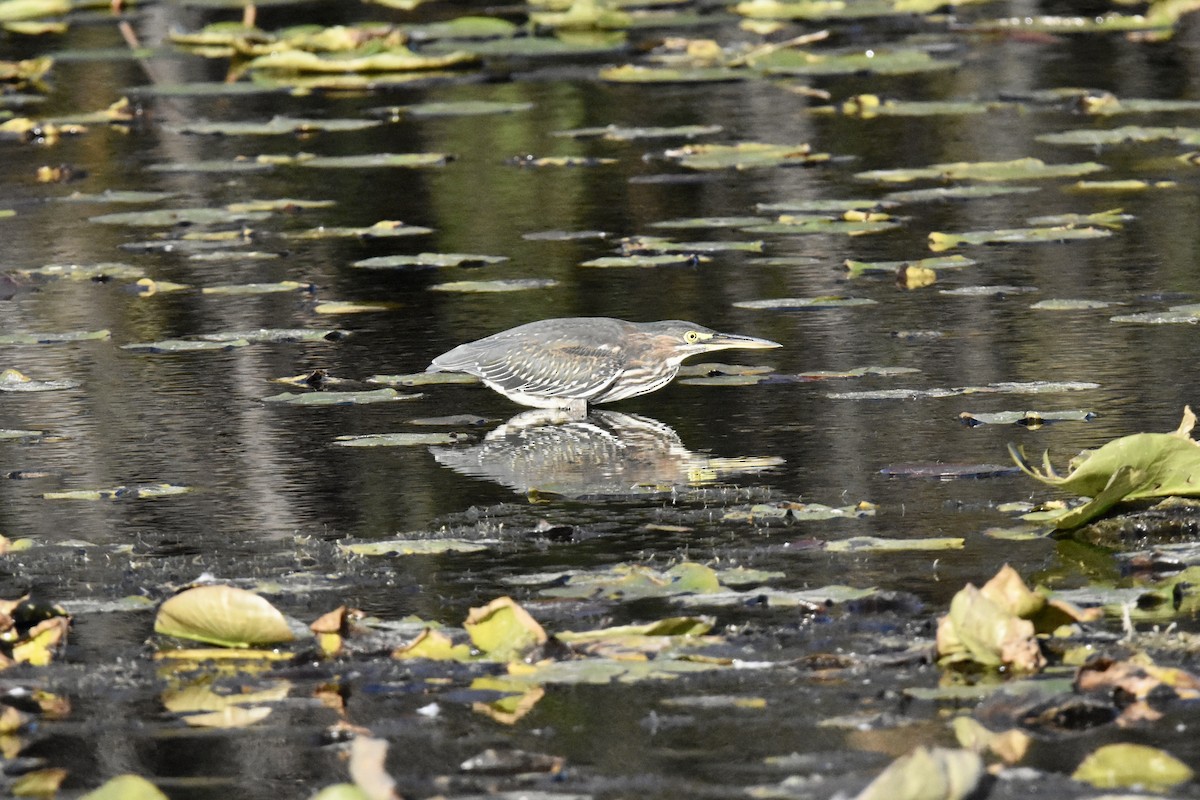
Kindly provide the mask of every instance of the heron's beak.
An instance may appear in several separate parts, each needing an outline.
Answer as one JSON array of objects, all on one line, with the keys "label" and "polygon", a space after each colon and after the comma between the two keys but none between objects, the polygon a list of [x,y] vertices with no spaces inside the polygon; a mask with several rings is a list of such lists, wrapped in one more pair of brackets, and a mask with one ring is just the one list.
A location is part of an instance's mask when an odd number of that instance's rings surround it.
[{"label": "heron's beak", "polygon": [[783,347],[780,343],[756,337],[721,333],[717,333],[704,343],[709,350],[728,349],[767,349]]}]

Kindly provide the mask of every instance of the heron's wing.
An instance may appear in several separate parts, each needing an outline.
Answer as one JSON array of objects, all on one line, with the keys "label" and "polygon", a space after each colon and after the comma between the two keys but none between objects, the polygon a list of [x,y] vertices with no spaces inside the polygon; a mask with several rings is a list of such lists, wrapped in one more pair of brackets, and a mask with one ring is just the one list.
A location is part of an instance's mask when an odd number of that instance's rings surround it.
[{"label": "heron's wing", "polygon": [[586,399],[606,388],[623,371],[624,361],[620,349],[612,346],[590,346],[568,339],[550,343],[513,341],[500,335],[476,342],[462,345],[435,359],[429,369],[433,371],[459,371],[474,375],[506,392],[517,392],[540,396]]}]

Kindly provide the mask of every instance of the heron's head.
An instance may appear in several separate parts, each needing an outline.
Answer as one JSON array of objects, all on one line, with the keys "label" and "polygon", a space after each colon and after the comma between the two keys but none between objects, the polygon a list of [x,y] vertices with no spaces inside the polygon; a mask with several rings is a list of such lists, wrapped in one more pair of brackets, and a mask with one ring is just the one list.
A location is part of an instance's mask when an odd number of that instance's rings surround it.
[{"label": "heron's head", "polygon": [[671,320],[645,324],[646,332],[654,336],[654,349],[661,349],[664,359],[677,363],[691,356],[726,349],[766,349],[782,347],[778,342],[760,338],[719,332],[691,322],[676,320]]}]

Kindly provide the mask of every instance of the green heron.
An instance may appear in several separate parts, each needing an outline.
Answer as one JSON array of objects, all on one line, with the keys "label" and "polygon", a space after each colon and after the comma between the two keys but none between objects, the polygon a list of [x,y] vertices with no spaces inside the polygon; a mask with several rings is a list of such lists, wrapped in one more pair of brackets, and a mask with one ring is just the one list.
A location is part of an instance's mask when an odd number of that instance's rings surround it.
[{"label": "green heron", "polygon": [[520,404],[541,408],[565,409],[576,415],[586,413],[588,405],[611,402],[655,391],[674,379],[683,360],[691,356],[724,349],[756,349],[781,347],[778,343],[760,338],[721,333],[690,322],[676,320],[636,323],[610,317],[550,319],[529,323],[457,347],[435,358],[427,371],[464,372],[480,378],[485,385]]}]

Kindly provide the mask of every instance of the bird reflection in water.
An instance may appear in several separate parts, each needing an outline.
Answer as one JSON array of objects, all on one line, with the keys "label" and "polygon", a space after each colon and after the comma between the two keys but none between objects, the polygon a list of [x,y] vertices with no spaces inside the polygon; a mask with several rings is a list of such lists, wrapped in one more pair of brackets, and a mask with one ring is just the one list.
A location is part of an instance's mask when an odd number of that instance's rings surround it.
[{"label": "bird reflection in water", "polygon": [[536,410],[519,414],[490,432],[480,443],[469,446],[436,446],[429,449],[439,463],[467,476],[485,478],[524,494],[533,491],[573,498],[588,496],[632,496],[667,492],[680,487],[714,483],[731,474],[760,472],[784,464],[783,459],[771,457],[720,458],[688,450],[672,427],[645,416],[594,410],[584,419],[556,410]]}]

